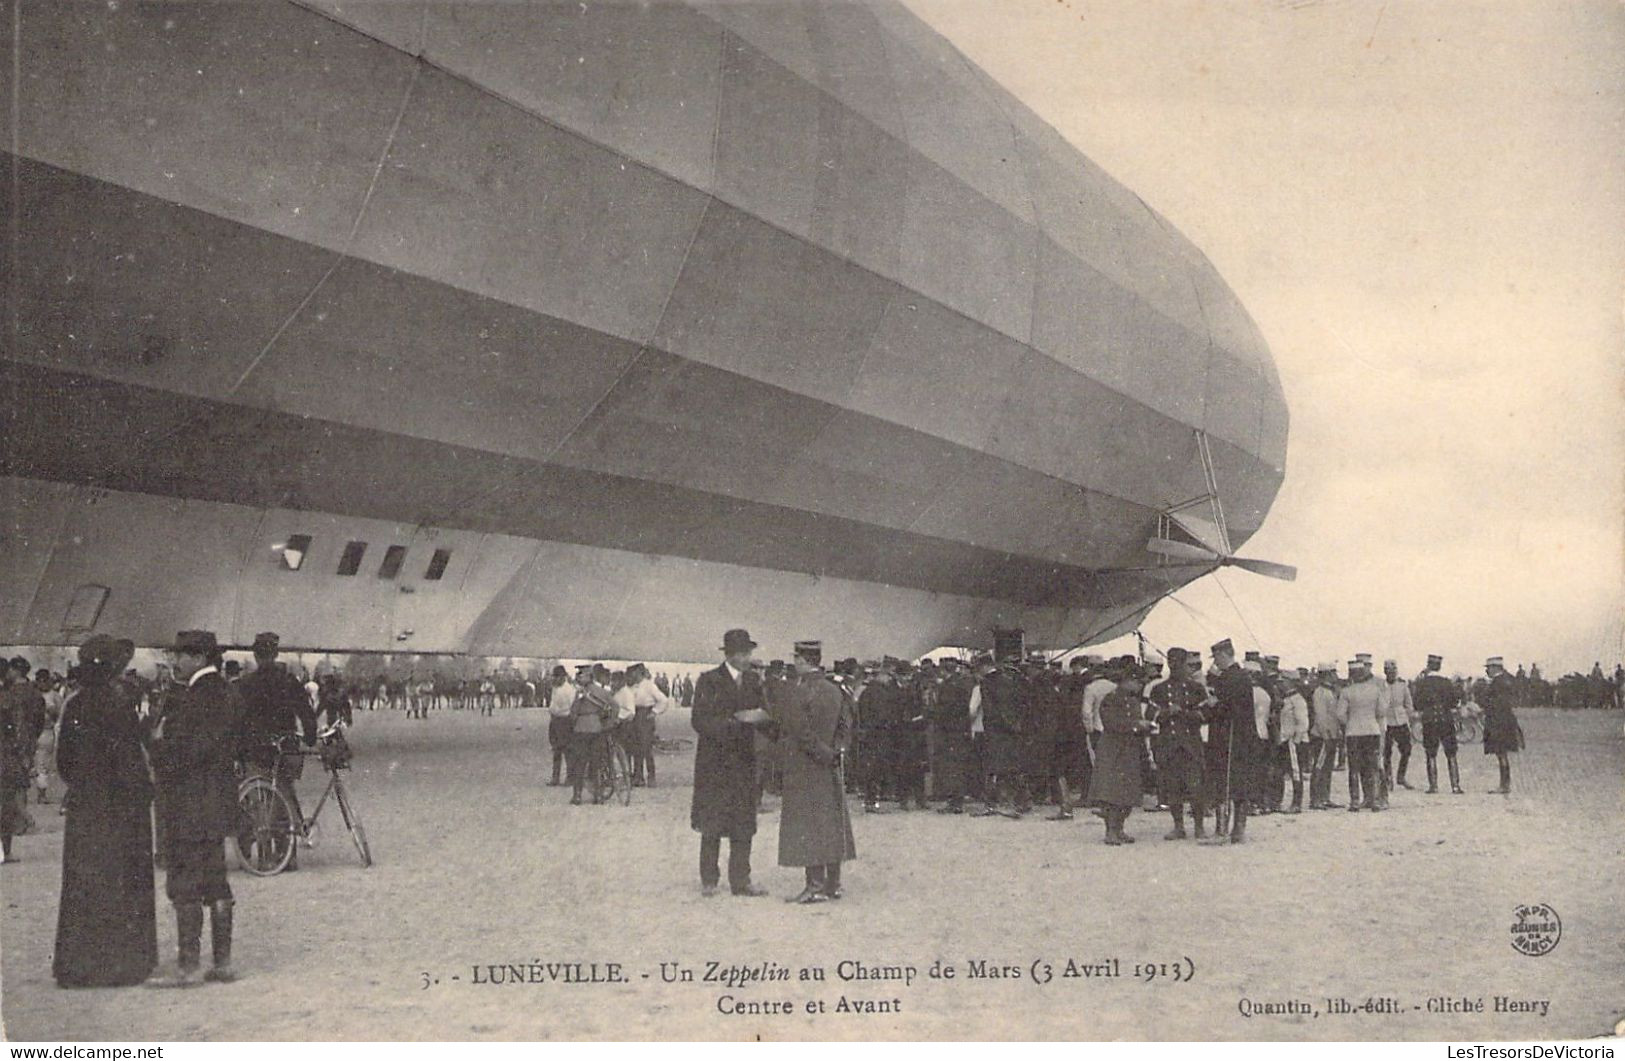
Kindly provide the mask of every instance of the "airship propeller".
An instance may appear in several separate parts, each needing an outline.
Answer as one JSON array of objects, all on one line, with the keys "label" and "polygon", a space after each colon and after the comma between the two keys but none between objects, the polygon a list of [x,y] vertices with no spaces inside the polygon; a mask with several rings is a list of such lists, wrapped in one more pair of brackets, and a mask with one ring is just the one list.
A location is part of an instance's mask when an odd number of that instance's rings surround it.
[{"label": "airship propeller", "polygon": [[1224,567],[1235,567],[1268,577],[1286,581],[1295,581],[1298,569],[1289,565],[1258,559],[1233,556],[1206,547],[1165,538],[1153,537],[1146,543],[1147,551],[1176,560],[1190,561],[1188,564],[1162,566],[1209,566],[1215,564]]},{"label": "airship propeller", "polygon": [[[1146,544],[1147,551],[1185,564],[1164,564],[1160,566],[1207,566],[1236,567],[1250,572],[1285,581],[1294,581],[1298,572],[1294,566],[1264,560],[1238,557],[1234,555],[1218,487],[1217,474],[1206,432],[1199,429],[1195,432],[1197,453],[1201,462],[1207,489],[1203,495],[1170,508],[1159,517],[1157,532]],[[1196,515],[1194,510],[1208,509],[1211,519]],[[1177,540],[1176,533],[1189,540]]]}]

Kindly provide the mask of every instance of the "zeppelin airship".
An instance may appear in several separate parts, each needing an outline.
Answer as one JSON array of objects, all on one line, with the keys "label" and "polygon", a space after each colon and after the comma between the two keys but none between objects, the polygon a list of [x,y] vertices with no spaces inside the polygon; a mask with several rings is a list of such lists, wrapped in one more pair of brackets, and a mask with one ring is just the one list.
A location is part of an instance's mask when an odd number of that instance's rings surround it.
[{"label": "zeppelin airship", "polygon": [[1260,331],[1200,250],[906,8],[890,0],[727,2],[5,1],[4,198],[9,219],[0,452],[0,642],[63,645],[98,630],[161,646],[179,629],[204,628],[239,646],[264,629],[308,650],[714,659],[724,629],[745,626],[771,651],[814,637],[839,656],[989,644],[994,628],[1020,628],[1034,645],[1086,644],[1130,630],[1160,598],[1235,557],[1264,519],[1284,475],[1289,412]]}]

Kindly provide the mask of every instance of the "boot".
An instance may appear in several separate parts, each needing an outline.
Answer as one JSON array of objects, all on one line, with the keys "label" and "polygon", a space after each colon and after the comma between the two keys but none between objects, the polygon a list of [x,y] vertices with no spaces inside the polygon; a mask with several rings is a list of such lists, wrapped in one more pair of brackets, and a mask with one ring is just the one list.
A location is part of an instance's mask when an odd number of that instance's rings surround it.
[{"label": "boot", "polygon": [[1236,803],[1233,821],[1230,836],[1230,843],[1235,844],[1243,843],[1245,839],[1245,828],[1247,817],[1247,811],[1245,803]]},{"label": "boot", "polygon": [[553,756],[552,771],[551,779],[548,783],[549,787],[558,787],[561,783],[561,770],[562,754],[555,752]]},{"label": "boot", "polygon": [[1436,760],[1429,758],[1426,763],[1426,769],[1428,781],[1428,785],[1426,791],[1427,794],[1437,794],[1437,787],[1438,773]]},{"label": "boot", "polygon": [[213,903],[210,908],[212,955],[212,966],[204,978],[210,981],[227,983],[235,981],[236,977],[231,961],[231,952],[233,928],[233,902],[229,900],[220,900]]},{"label": "boot", "polygon": [[1167,840],[1176,840],[1185,839],[1187,835],[1185,829],[1183,807],[1171,807],[1171,815],[1174,827],[1163,839]]},{"label": "boot", "polygon": [[201,939],[203,916],[202,903],[176,903],[174,908],[176,917],[178,944],[178,959],[175,967],[156,971],[146,981],[147,986],[161,988],[172,988],[193,986],[202,983],[201,956]]},{"label": "boot", "polygon": [[1448,756],[1447,760],[1448,772],[1453,794],[1465,794],[1460,785],[1459,767],[1455,756]]},{"label": "boot", "polygon": [[1491,790],[1492,794],[1510,794],[1511,776],[1510,764],[1504,761],[1498,763],[1499,773],[1499,785],[1497,789]]},{"label": "boot", "polygon": [[1294,785],[1293,794],[1293,799],[1290,808],[1284,813],[1295,815],[1301,813],[1303,808],[1303,786],[1301,781]]},{"label": "boot", "polygon": [[1215,809],[1214,828],[1214,837],[1219,838],[1227,837],[1229,830],[1229,803],[1222,803]]},{"label": "boot", "polygon": [[1205,813],[1205,808],[1198,804],[1193,804],[1192,808],[1193,826],[1193,839],[1200,841],[1206,839],[1207,834],[1204,827]]}]

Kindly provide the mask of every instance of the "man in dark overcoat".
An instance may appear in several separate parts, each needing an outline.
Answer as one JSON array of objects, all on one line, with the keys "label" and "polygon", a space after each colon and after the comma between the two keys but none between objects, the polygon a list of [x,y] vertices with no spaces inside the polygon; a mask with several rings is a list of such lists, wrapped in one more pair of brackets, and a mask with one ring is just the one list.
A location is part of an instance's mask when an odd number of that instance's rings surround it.
[{"label": "man in dark overcoat", "polygon": [[[1211,648],[1215,673],[1212,688],[1214,703],[1210,709],[1205,766],[1211,801],[1220,813],[1228,807],[1231,813],[1228,831],[1232,843],[1243,843],[1248,803],[1262,798],[1268,744],[1257,736],[1253,684],[1235,657],[1233,644],[1227,638]],[[1225,822],[1219,821],[1214,831],[1221,836],[1225,835]]]},{"label": "man in dark overcoat", "polygon": [[733,895],[754,897],[768,894],[751,880],[750,851],[756,829],[757,797],[755,738],[758,727],[768,723],[761,682],[751,667],[751,654],[756,645],[745,629],[733,629],[724,634],[724,664],[701,675],[694,687],[691,722],[698,735],[690,825],[701,835],[700,870],[703,895],[716,895],[720,879],[719,858],[722,838],[729,839],[729,885]]},{"label": "man in dark overcoat", "polygon": [[898,680],[896,690],[898,698],[896,726],[893,732],[894,765],[893,774],[900,810],[908,810],[911,797],[919,810],[927,810],[925,780],[929,756],[928,723],[926,713],[929,702],[934,701],[935,690],[928,685],[928,677],[923,673],[916,673],[909,661],[903,660],[894,664]]},{"label": "man in dark overcoat", "polygon": [[1116,846],[1134,842],[1134,838],[1125,834],[1124,824],[1142,795],[1141,754],[1145,736],[1153,729],[1153,724],[1141,718],[1140,695],[1145,678],[1136,663],[1117,661],[1109,672],[1117,683],[1116,688],[1102,699],[1100,710],[1102,727],[1088,799],[1102,808],[1105,820],[1105,844]]},{"label": "man in dark overcoat", "polygon": [[1499,769],[1499,785],[1491,794],[1509,794],[1511,789],[1511,768],[1509,755],[1520,751],[1524,745],[1523,733],[1516,717],[1514,705],[1518,695],[1516,680],[1505,671],[1502,657],[1497,656],[1488,658],[1486,665],[1488,681],[1478,699],[1483,711],[1483,753],[1496,755]]},{"label": "man in dark overcoat", "polygon": [[905,696],[896,684],[895,669],[898,661],[888,658],[871,681],[867,683],[858,699],[861,754],[866,813],[879,813],[881,799],[886,793],[898,791],[900,731],[905,719]]},{"label": "man in dark overcoat", "polygon": [[[985,747],[983,796],[984,808],[977,815],[1001,814],[1007,817],[1017,817],[1032,809],[1023,771],[1025,764],[1023,733],[1025,698],[1019,671],[1019,659],[1013,659],[984,675],[979,686],[979,707],[985,733]],[[1001,809],[1001,796],[1008,792],[1014,803],[1014,810]]]},{"label": "man in dark overcoat", "polygon": [[938,686],[932,713],[934,754],[933,773],[934,794],[944,796],[947,801],[940,813],[961,814],[973,763],[971,700],[976,686],[973,678],[966,674],[957,658],[947,657],[942,661],[943,679]]},{"label": "man in dark overcoat", "polygon": [[795,644],[794,680],[781,704],[780,722],[783,780],[779,843],[779,865],[805,868],[805,887],[790,902],[808,904],[841,898],[841,863],[857,857],[841,774],[842,757],[852,727],[844,694],[821,670],[821,642],[805,641]]},{"label": "man in dark overcoat", "polygon": [[219,672],[219,648],[211,631],[182,631],[173,648],[175,677],[182,683],[168,699],[150,746],[167,869],[166,892],[175,909],[178,941],[177,967],[159,970],[147,983],[162,987],[188,986],[202,980],[200,954],[203,907],[210,907],[213,965],[206,978],[225,982],[235,978],[231,964],[233,895],[226,878],[224,839],[235,827],[237,808],[234,762],[241,738],[242,700]]}]

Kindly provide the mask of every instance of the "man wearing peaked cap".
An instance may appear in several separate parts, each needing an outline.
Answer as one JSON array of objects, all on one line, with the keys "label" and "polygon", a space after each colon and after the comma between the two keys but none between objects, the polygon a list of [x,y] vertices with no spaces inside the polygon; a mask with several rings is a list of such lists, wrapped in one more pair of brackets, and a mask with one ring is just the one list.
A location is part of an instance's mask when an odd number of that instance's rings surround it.
[{"label": "man wearing peaked cap", "polygon": [[1363,805],[1366,810],[1379,811],[1387,807],[1381,789],[1380,746],[1386,723],[1387,699],[1380,682],[1374,680],[1368,666],[1357,657],[1349,662],[1349,682],[1340,695],[1338,710],[1343,722],[1348,762],[1349,812],[1358,811]]},{"label": "man wearing peaked cap", "polygon": [[[1396,785],[1408,789],[1412,787],[1405,778],[1411,753],[1411,724],[1415,716],[1413,693],[1410,683],[1400,677],[1397,660],[1385,660],[1383,685],[1385,689],[1387,710],[1385,735],[1383,742],[1382,765],[1385,788],[1390,789]],[[1396,780],[1393,766],[1393,750],[1397,745],[1400,753]]]},{"label": "man wearing peaked cap", "polygon": [[201,936],[204,905],[210,907],[213,964],[207,978],[226,982],[235,978],[231,962],[234,902],[226,876],[224,839],[235,830],[237,815],[235,760],[242,736],[243,701],[218,671],[219,648],[213,633],[205,631],[182,631],[172,649],[174,676],[185,685],[172,697],[154,730],[150,750],[167,869],[166,892],[175,908],[179,959],[174,967],[158,971],[148,983],[161,987],[188,986],[204,978],[201,969]]},{"label": "man wearing peaked cap", "polygon": [[[305,747],[314,746],[318,732],[318,719],[302,684],[278,659],[280,642],[276,632],[264,632],[256,636],[252,647],[256,669],[235,684],[244,704],[242,758],[251,770],[269,777],[289,800],[294,812],[302,815],[295,784],[302,771],[303,760],[298,757],[279,757],[278,746],[283,739],[302,737]],[[286,869],[298,870],[297,845]]]},{"label": "man wearing peaked cap", "polygon": [[881,813],[881,797],[896,790],[899,771],[899,731],[905,720],[907,707],[903,693],[896,684],[895,675],[898,661],[888,655],[870,682],[866,684],[858,701],[858,745],[861,755],[860,769],[864,791],[865,813]]},{"label": "man wearing peaked cap", "polygon": [[953,656],[942,659],[943,678],[937,687],[930,715],[934,759],[932,768],[934,795],[947,800],[938,813],[962,814],[964,799],[970,788],[974,750],[972,728],[974,720],[973,701],[976,694],[976,682]]},{"label": "man wearing peaked cap", "polygon": [[1518,752],[1523,746],[1523,733],[1515,715],[1514,704],[1517,694],[1517,685],[1514,678],[1506,672],[1502,657],[1493,655],[1486,662],[1487,684],[1478,698],[1483,709],[1483,748],[1485,755],[1496,755],[1499,772],[1499,786],[1491,794],[1511,794],[1511,768],[1509,755]]},{"label": "man wearing peaked cap", "polygon": [[1212,647],[1215,675],[1211,692],[1217,703],[1210,714],[1204,767],[1212,804],[1216,807],[1215,836],[1229,835],[1231,843],[1243,843],[1249,805],[1263,801],[1268,742],[1258,739],[1253,684],[1235,657],[1233,645],[1227,638]]},{"label": "man wearing peaked cap", "polygon": [[902,703],[900,723],[894,734],[894,777],[900,809],[907,811],[911,797],[918,810],[927,810],[925,778],[929,767],[929,730],[928,711],[935,705],[936,685],[933,675],[915,669],[909,661],[903,660],[897,664],[898,688]]},{"label": "man wearing peaked cap", "polygon": [[1461,696],[1456,684],[1442,674],[1442,657],[1435,654],[1428,657],[1426,668],[1416,680],[1413,691],[1415,707],[1422,720],[1422,736],[1428,780],[1427,794],[1436,794],[1438,790],[1437,752],[1442,745],[1445,752],[1452,793],[1465,794],[1460,786],[1455,718]]},{"label": "man wearing peaked cap", "polygon": [[1186,839],[1184,804],[1191,803],[1195,839],[1205,839],[1205,803],[1202,732],[1205,719],[1202,708],[1207,693],[1192,679],[1190,655],[1184,648],[1168,649],[1167,658],[1169,677],[1148,694],[1153,706],[1158,731],[1153,741],[1157,762],[1161,801],[1169,807],[1174,828],[1165,836],[1166,840]]},{"label": "man wearing peaked cap", "polygon": [[1331,780],[1343,734],[1343,723],[1338,710],[1337,665],[1333,662],[1323,662],[1318,665],[1316,679],[1309,698],[1310,718],[1310,752],[1312,763],[1309,806],[1312,811],[1332,809],[1342,806],[1331,801]]},{"label": "man wearing peaked cap", "polygon": [[789,901],[805,905],[842,897],[841,864],[857,857],[842,781],[842,759],[852,727],[846,698],[821,670],[821,642],[803,640],[795,644],[795,679],[781,712],[783,780],[778,859],[780,866],[804,868],[805,888]]}]

